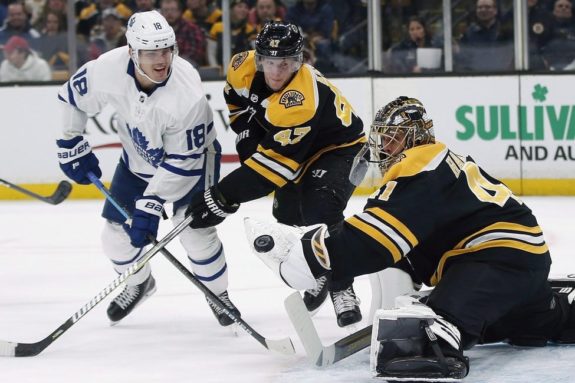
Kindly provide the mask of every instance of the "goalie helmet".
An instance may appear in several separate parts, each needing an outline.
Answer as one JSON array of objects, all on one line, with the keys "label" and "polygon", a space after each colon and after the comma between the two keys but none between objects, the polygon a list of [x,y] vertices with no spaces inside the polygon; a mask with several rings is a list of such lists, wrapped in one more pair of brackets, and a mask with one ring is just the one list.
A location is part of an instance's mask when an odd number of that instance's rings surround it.
[{"label": "goalie helmet", "polygon": [[265,59],[281,59],[293,61],[292,72],[299,70],[303,61],[303,53],[304,42],[303,37],[298,27],[294,24],[275,21],[272,21],[265,24],[262,30],[258,35],[255,42],[256,60],[256,66],[258,71],[263,71],[262,62]]},{"label": "goalie helmet", "polygon": [[[140,65],[140,51],[150,51],[168,48],[172,48],[172,63],[178,52],[175,33],[173,29],[162,15],[157,10],[134,13],[130,18],[127,25],[126,36],[127,42],[131,50],[131,57],[138,72],[154,83],[158,83],[145,74]],[[171,63],[169,73],[171,73],[172,64]]]},{"label": "goalie helmet", "polygon": [[401,154],[406,150],[417,146],[434,143],[435,139],[432,120],[428,116],[424,107],[420,101],[414,98],[401,96],[386,105],[378,111],[370,128],[368,144],[369,145],[371,161],[377,163],[383,175],[393,164],[401,160]]}]

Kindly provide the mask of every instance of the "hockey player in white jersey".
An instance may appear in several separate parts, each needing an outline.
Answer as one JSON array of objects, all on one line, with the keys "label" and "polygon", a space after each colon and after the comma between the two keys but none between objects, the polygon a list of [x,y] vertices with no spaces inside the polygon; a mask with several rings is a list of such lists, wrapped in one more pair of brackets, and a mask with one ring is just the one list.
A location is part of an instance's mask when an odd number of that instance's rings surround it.
[{"label": "hockey player in white jersey", "polygon": [[[58,96],[64,108],[63,137],[57,141],[60,166],[68,177],[80,184],[89,184],[88,171],[101,176],[98,160],[84,136],[88,115],[100,112],[107,103],[117,111],[118,133],[123,150],[111,184],[111,194],[132,216],[131,226],[126,225],[123,217],[109,202],[105,203],[102,215],[106,220],[102,236],[103,250],[112,262],[116,272],[122,273],[144,253],[144,247],[150,243],[148,236],[156,236],[165,203],[173,203],[173,224],[177,226],[184,218],[184,213],[193,193],[202,193],[219,179],[220,150],[213,123],[213,116],[204,93],[198,72],[188,63],[179,57],[174,30],[157,11],[136,13],[129,19],[126,34],[128,45],[110,51],[80,68],[60,90]],[[239,312],[229,299],[227,291],[227,267],[222,244],[215,228],[187,229],[180,234],[180,241],[186,250],[196,276],[227,305],[229,310],[239,317]],[[127,280],[125,288],[108,307],[107,315],[113,324],[119,322],[156,290],[150,266],[146,266]],[[233,323],[222,311],[208,301],[220,324],[226,326]]]}]

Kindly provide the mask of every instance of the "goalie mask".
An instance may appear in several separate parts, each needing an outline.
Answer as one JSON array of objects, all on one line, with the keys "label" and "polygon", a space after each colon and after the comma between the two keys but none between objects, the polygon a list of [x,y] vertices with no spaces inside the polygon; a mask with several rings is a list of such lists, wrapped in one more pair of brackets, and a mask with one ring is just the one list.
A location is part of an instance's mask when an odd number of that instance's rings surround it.
[{"label": "goalie mask", "polygon": [[401,96],[386,105],[377,112],[369,132],[368,142],[356,157],[350,175],[350,181],[356,185],[360,183],[367,171],[368,163],[373,163],[377,164],[382,176],[391,166],[399,161],[404,151],[417,146],[434,143],[435,140],[432,121],[428,116],[422,103],[418,99]]},{"label": "goalie mask", "polygon": [[[159,12],[153,11],[134,13],[130,18],[127,25],[126,38],[131,51],[130,55],[139,74],[155,84],[161,83],[167,79],[171,73],[174,58],[177,56],[178,52],[175,33],[173,29]],[[160,68],[166,65],[165,76],[155,69]],[[147,74],[142,67],[142,66],[150,67]],[[154,79],[150,77],[159,77]],[[157,68],[152,66],[157,65]]]}]

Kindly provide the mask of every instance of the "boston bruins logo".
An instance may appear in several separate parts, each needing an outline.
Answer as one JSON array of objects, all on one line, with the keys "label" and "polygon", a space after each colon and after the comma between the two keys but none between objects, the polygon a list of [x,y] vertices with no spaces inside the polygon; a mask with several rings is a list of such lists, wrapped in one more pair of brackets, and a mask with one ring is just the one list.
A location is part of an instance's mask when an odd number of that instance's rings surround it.
[{"label": "boston bruins logo", "polygon": [[232,65],[233,69],[236,70],[238,69],[248,56],[248,52],[243,52],[238,54],[233,58]]},{"label": "boston bruins logo", "polygon": [[295,106],[302,105],[303,101],[305,98],[303,94],[298,91],[293,90],[289,90],[282,94],[279,103],[283,105],[286,109]]}]

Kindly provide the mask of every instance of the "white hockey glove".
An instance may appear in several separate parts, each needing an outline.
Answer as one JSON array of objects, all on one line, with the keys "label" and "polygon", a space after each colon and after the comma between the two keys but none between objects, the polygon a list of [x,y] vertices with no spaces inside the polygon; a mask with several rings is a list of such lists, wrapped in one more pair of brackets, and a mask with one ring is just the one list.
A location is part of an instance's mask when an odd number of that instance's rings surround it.
[{"label": "white hockey glove", "polygon": [[[261,222],[251,218],[245,218],[244,223],[247,238],[253,253],[259,257],[265,264],[289,286],[297,290],[316,289],[316,279],[312,273],[304,255],[302,238],[311,231],[321,232],[325,236],[328,227],[324,224],[304,227],[293,227],[277,223]],[[329,258],[324,244],[322,251],[328,260],[326,264],[329,265]]]}]

